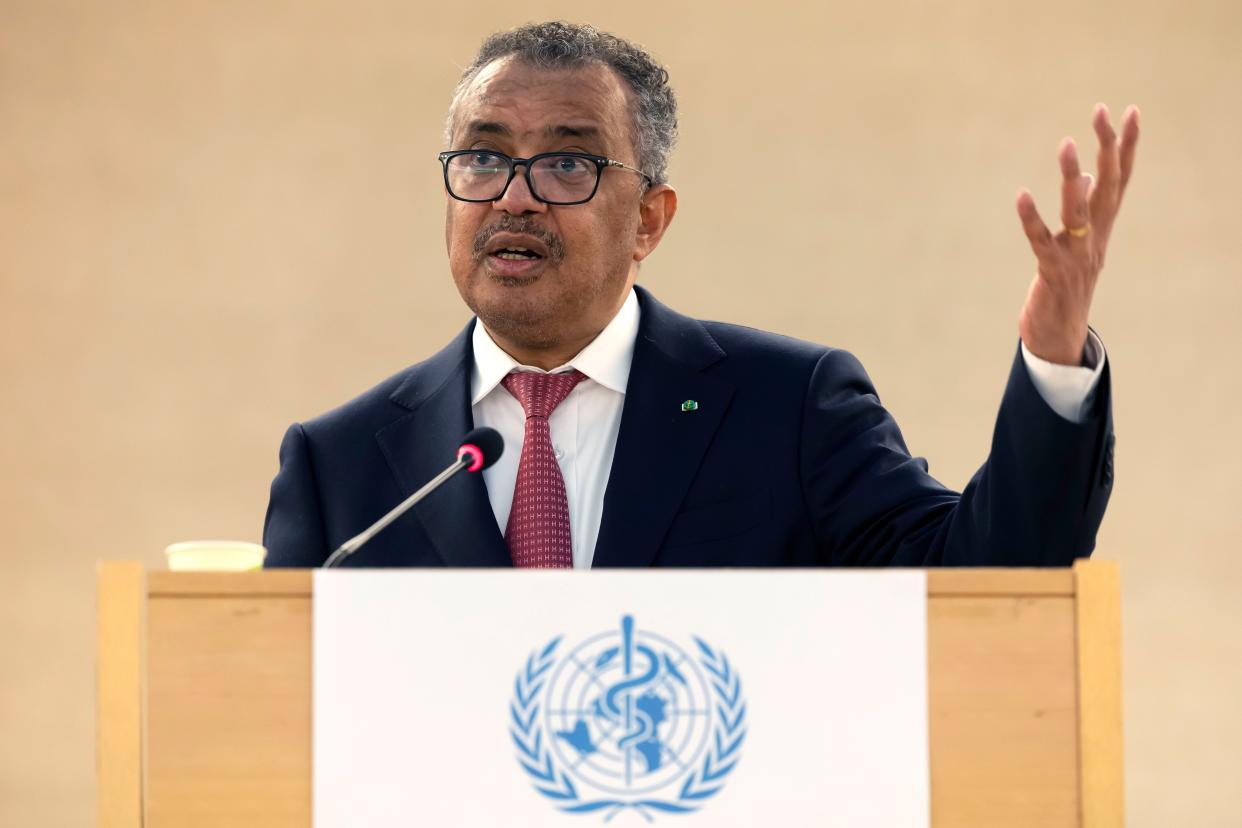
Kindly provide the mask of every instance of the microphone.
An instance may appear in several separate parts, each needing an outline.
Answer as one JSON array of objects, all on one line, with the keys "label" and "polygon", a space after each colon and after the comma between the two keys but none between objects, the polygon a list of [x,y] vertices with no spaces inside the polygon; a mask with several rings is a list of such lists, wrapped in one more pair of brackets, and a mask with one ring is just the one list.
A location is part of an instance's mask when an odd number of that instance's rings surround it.
[{"label": "microphone", "polygon": [[460,471],[478,472],[489,467],[497,461],[503,453],[503,438],[494,428],[482,427],[470,431],[463,439],[457,453],[457,460],[422,487],[362,532],[346,541],[326,559],[322,568],[329,568],[339,565],[341,561],[353,554],[376,535],[412,507]]}]

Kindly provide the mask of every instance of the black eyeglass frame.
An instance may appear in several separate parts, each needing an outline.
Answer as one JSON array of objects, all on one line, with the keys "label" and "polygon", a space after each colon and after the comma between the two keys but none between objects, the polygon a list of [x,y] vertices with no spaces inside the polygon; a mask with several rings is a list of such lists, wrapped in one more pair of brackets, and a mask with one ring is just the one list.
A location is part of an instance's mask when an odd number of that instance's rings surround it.
[{"label": "black eyeglass frame", "polygon": [[[468,149],[442,152],[437,156],[442,165],[446,190],[453,199],[469,203],[489,203],[503,198],[516,174],[517,166],[522,166],[528,189],[536,201],[555,206],[571,206],[589,202],[597,194],[603,169],[611,167],[632,171],[642,176],[650,186],[653,182],[652,177],[641,170],[616,160],[594,154],[568,151],[540,153],[526,158],[515,158],[494,150]],[[539,195],[530,175],[531,165],[547,157],[572,157],[594,162],[597,172],[594,186],[589,195],[579,200],[566,202],[549,200]],[[508,176],[499,194],[493,198],[471,199],[457,195],[449,182],[449,163],[456,156],[484,153],[506,160],[508,168]]]}]

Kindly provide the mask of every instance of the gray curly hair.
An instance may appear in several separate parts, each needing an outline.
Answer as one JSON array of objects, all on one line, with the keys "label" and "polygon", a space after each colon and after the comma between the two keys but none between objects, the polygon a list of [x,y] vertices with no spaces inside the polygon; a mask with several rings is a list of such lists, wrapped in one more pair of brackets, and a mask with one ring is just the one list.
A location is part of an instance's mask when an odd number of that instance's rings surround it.
[{"label": "gray curly hair", "polygon": [[557,21],[526,25],[492,35],[484,41],[472,62],[464,71],[454,93],[446,128],[446,136],[451,137],[454,113],[461,96],[480,70],[497,59],[513,56],[532,66],[543,69],[573,68],[592,63],[601,63],[611,68],[626,82],[633,96],[633,124],[634,148],[638,166],[650,176],[653,184],[666,183],[668,160],[677,138],[677,118],[676,105],[667,70],[638,45],[590,26]]}]

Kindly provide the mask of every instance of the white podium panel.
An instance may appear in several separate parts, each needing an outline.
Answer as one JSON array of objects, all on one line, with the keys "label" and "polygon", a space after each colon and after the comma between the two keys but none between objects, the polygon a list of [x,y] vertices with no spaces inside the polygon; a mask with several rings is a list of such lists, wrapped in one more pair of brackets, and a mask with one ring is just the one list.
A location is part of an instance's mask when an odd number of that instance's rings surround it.
[{"label": "white podium panel", "polygon": [[538,571],[320,570],[314,574],[314,823],[317,828],[441,826],[668,825],[702,826],[809,825],[897,828],[927,828],[929,820],[925,573],[918,571],[850,572],[818,570]]}]

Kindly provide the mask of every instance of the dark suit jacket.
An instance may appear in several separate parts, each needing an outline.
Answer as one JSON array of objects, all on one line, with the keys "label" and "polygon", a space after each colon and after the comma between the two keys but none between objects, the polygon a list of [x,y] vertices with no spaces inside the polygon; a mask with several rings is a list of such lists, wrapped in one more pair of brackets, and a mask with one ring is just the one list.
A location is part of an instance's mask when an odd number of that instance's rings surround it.
[{"label": "dark suit jacket", "polygon": [[[1053,413],[1033,386],[1019,353],[1014,362],[994,431],[990,457],[960,495],[929,477],[925,460],[911,457],[895,422],[883,407],[861,365],[850,353],[737,326],[684,318],[638,288],[641,320],[593,566],[1060,566],[1090,554],[1112,485],[1112,439],[1109,375],[1106,367],[1090,420],[1078,426]],[[287,430],[263,530],[269,566],[318,567],[339,544],[363,529],[452,462],[460,437],[473,427],[469,390],[472,323],[443,350],[333,411]],[[480,474],[461,473],[372,540],[346,565],[376,567],[512,565]],[[684,400],[697,400],[697,411],[682,412]]]}]

